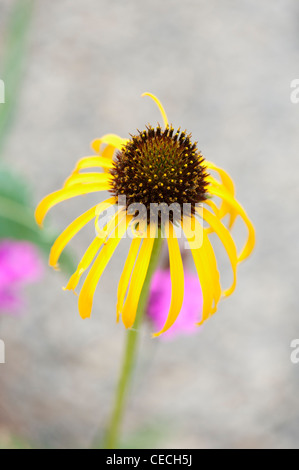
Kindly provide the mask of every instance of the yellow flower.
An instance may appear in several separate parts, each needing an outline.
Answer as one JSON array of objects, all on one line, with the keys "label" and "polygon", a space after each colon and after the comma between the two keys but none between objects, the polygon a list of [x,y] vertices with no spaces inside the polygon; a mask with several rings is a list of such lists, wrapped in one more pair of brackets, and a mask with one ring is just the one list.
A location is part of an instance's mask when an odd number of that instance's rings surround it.
[{"label": "yellow flower", "polygon": [[[84,213],[69,225],[56,240],[51,250],[49,264],[56,268],[60,256],[67,243],[89,222],[95,218],[97,234],[83,256],[75,272],[65,288],[74,291],[83,273],[92,265],[81,288],[78,301],[79,311],[82,318],[90,317],[95,289],[104,270],[120,241],[125,235],[130,225],[132,232],[132,242],[119,283],[117,299],[117,321],[120,315],[126,328],[133,327],[140,296],[150,261],[155,237],[159,229],[167,239],[169,253],[172,288],[172,296],[168,317],[164,326],[155,337],[169,329],[180,313],[184,295],[184,276],[182,259],[176,232],[181,228],[189,244],[202,289],[203,297],[203,310],[200,325],[216,312],[220,298],[229,296],[235,290],[238,264],[248,257],[254,247],[255,239],[254,228],[245,211],[236,199],[233,181],[224,170],[204,159],[189,135],[170,126],[164,109],[158,99],[150,93],[143,93],[155,101],[162,115],[165,127],[148,128],[127,140],[113,134],[108,134],[92,142],[92,147],[96,154],[79,160],[73,172],[61,189],[45,197],[36,208],[36,221],[41,225],[46,214],[55,204],[80,195],[101,191],[110,191],[112,196]],[[214,231],[219,237],[228,255],[232,267],[233,283],[227,290],[222,290],[214,252],[208,234]],[[238,215],[242,219],[248,230],[247,241],[239,254],[230,231]],[[98,227],[98,221],[104,211],[117,205],[117,210],[101,231]],[[225,216],[229,216],[228,227],[222,222]],[[200,218],[204,220],[208,226],[203,227]],[[219,178],[213,177],[211,171],[217,174]],[[85,170],[102,169],[102,172]],[[145,209],[141,216],[141,206]],[[187,206],[190,212],[184,211]]]}]

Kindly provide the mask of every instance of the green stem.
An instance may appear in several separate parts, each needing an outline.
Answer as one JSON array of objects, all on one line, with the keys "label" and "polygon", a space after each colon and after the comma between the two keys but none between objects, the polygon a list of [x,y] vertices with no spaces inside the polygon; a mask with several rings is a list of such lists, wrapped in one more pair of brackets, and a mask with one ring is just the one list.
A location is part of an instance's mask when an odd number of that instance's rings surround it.
[{"label": "green stem", "polygon": [[161,247],[163,239],[160,235],[155,239],[151,258],[144,284],[139,301],[136,319],[134,325],[134,330],[129,330],[127,334],[125,353],[116,393],[114,406],[104,441],[104,448],[109,449],[113,449],[117,448],[119,440],[120,429],[125,409],[126,401],[130,380],[132,375],[133,367],[135,363],[138,335],[138,331],[144,315],[147,304],[149,292],[150,282],[158,262]]}]

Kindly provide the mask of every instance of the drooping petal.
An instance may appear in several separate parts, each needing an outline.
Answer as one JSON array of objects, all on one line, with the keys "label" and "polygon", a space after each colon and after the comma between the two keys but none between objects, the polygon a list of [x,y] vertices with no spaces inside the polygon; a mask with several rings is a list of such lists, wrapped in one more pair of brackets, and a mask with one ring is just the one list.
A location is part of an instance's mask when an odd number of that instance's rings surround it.
[{"label": "drooping petal", "polygon": [[100,186],[99,184],[78,185],[71,187],[62,189],[54,192],[45,197],[38,205],[35,212],[35,216],[37,223],[41,226],[46,215],[51,208],[57,204],[64,201],[77,196],[90,193],[104,190],[108,190],[110,187],[108,183],[104,183]]},{"label": "drooping petal", "polygon": [[65,247],[69,242],[83,227],[85,225],[95,217],[96,213],[102,212],[109,207],[115,203],[115,199],[116,198],[112,197],[93,207],[80,216],[71,223],[60,235],[56,240],[53,245],[50,252],[49,261],[49,266],[56,267],[60,256]]},{"label": "drooping petal", "polygon": [[211,194],[219,197],[229,204],[233,210],[237,212],[237,213],[243,220],[248,230],[248,238],[238,258],[238,262],[240,262],[247,258],[251,253],[254,247],[255,243],[255,232],[254,227],[240,203],[226,191],[217,185],[213,185],[209,186],[209,191]]},{"label": "drooping petal", "polygon": [[[213,169],[219,173],[221,178],[221,182],[220,182],[210,175],[205,180],[211,184],[217,185],[221,188],[227,191],[234,197],[235,193],[234,185],[232,180],[228,174],[224,170],[217,167],[210,162],[206,162],[208,163],[207,168]],[[228,227],[230,230],[233,226],[238,213],[225,201],[221,201],[219,212],[219,218],[222,219],[227,214],[229,214],[229,218]],[[207,189],[209,192],[209,187]]]},{"label": "drooping petal", "polygon": [[203,300],[202,323],[211,315],[213,301],[212,286],[210,283],[210,279],[209,277],[205,259],[204,254],[201,250],[191,248],[191,252],[202,289]]},{"label": "drooping petal", "polygon": [[233,274],[233,282],[230,288],[221,293],[225,296],[231,295],[234,290],[236,285],[237,273],[237,252],[235,244],[233,239],[229,231],[216,216],[204,208],[203,209],[203,216],[204,220],[208,223],[219,237],[222,242],[227,253],[229,257],[231,263]]},{"label": "drooping petal", "polygon": [[[173,338],[180,335],[185,334],[189,335],[198,331],[196,324],[199,320],[202,310],[202,295],[201,288],[197,274],[194,273],[185,268],[184,271],[184,301],[179,315],[174,324],[166,332],[161,335],[161,339],[168,341]],[[172,292],[172,287],[170,269],[166,268],[162,269],[158,267],[153,276],[151,282],[149,298],[147,311],[147,315],[153,324],[156,332],[163,328],[168,315]]]},{"label": "drooping petal", "polygon": [[78,284],[82,275],[88,268],[92,262],[97,253],[103,244],[103,240],[97,237],[96,237],[88,247],[79,263],[77,268],[70,278],[64,290],[70,290],[75,291]]},{"label": "drooping petal", "polygon": [[125,212],[124,208],[120,208],[114,213],[103,228],[103,229],[100,228],[98,222],[101,215],[103,211],[99,210],[96,211],[95,230],[98,238],[102,239],[105,242],[110,235],[115,229],[125,214]]},{"label": "drooping petal", "polygon": [[203,202],[206,204],[211,207],[211,208],[214,212],[217,217],[220,218],[219,213],[219,209],[215,202],[210,199],[207,199]]},{"label": "drooping petal", "polygon": [[[112,145],[106,145],[104,149],[100,152],[101,157],[105,158],[106,159],[111,161],[115,152],[117,149]],[[127,144],[127,140],[124,139],[124,146],[126,142]]]},{"label": "drooping petal", "polygon": [[235,193],[235,189],[234,184],[232,179],[228,174],[227,172],[210,161],[204,160],[204,165],[209,169],[218,172],[223,184],[230,194],[234,195]]},{"label": "drooping petal", "polygon": [[122,312],[123,305],[125,297],[128,287],[132,273],[133,268],[137,258],[138,253],[142,239],[141,237],[137,237],[132,240],[128,255],[126,259],[125,265],[122,272],[118,286],[117,299],[117,323],[119,320],[119,316]]},{"label": "drooping petal", "polygon": [[83,319],[90,317],[92,309],[93,299],[96,287],[103,272],[111,258],[116,248],[126,231],[129,223],[132,217],[127,216],[122,219],[109,239],[103,247],[91,268],[86,278],[81,290],[78,301],[79,313]]},{"label": "drooping petal", "polygon": [[81,173],[75,172],[65,181],[64,186],[64,188],[68,188],[80,184],[78,185],[87,184],[95,184],[99,185],[99,190],[104,189],[109,188],[111,179],[111,176],[105,173]]},{"label": "drooping petal", "polygon": [[75,290],[79,282],[82,275],[90,265],[99,250],[104,243],[106,239],[110,233],[108,226],[115,228],[123,217],[125,216],[125,212],[122,210],[118,210],[105,226],[102,232],[102,236],[101,237],[97,229],[98,236],[94,239],[85,252],[76,270],[71,277],[67,285],[63,290]]},{"label": "drooping petal", "polygon": [[184,275],[183,264],[180,250],[178,242],[172,223],[169,223],[165,228],[167,241],[168,245],[170,266],[171,281],[172,287],[171,302],[169,312],[165,324],[161,330],[153,335],[155,337],[159,336],[166,331],[173,325],[177,318],[181,310],[184,298]]},{"label": "drooping petal", "polygon": [[[207,199],[203,202],[211,208],[216,216],[220,219],[220,210],[215,202],[210,199]],[[213,232],[213,228],[211,226],[207,228],[206,229],[206,233],[209,234]]]},{"label": "drooping petal", "polygon": [[221,297],[220,275],[217,267],[217,263],[214,251],[211,243],[209,239],[205,230],[203,230],[203,242],[202,249],[204,252],[204,256],[205,256],[212,287],[213,293],[213,300],[214,304],[211,313],[214,314],[217,310],[219,301]]},{"label": "drooping petal", "polygon": [[101,147],[104,143],[111,146],[118,150],[121,150],[124,145],[128,142],[128,139],[124,139],[114,134],[107,134],[98,139],[95,139],[91,144],[91,146],[96,153],[100,153],[101,151]]},{"label": "drooping petal", "polygon": [[109,169],[112,168],[113,164],[112,160],[110,160],[107,158],[100,156],[88,156],[90,157],[85,157],[79,160],[76,166],[75,171],[79,171],[83,169],[87,169],[91,168],[98,167],[105,169]]},{"label": "drooping petal", "polygon": [[203,299],[203,306],[202,319],[197,325],[201,325],[210,315],[216,311],[218,302],[221,294],[221,290],[218,270],[214,252],[207,235],[198,220],[193,217],[193,222],[195,225],[195,231],[202,232],[203,241],[201,246],[194,245],[194,232],[190,230],[188,223],[184,223],[184,220],[182,226],[189,244],[202,289]]},{"label": "drooping petal", "polygon": [[122,313],[122,319],[124,324],[126,328],[131,328],[134,324],[141,292],[146,276],[151,256],[155,238],[151,237],[148,237],[143,239],[142,243],[136,263],[133,271],[131,280],[128,292]]},{"label": "drooping petal", "polygon": [[156,96],[150,93],[146,92],[141,95],[142,97],[147,96],[148,96],[153,99],[153,100],[157,105],[161,113],[164,123],[165,127],[169,126],[168,125],[168,119],[165,111],[164,108],[161,103]]}]

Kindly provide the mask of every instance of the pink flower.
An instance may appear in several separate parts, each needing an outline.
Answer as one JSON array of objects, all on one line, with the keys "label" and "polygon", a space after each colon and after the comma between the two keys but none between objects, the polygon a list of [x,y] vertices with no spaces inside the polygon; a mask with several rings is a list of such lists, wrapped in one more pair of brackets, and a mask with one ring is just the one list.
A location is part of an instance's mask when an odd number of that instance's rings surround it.
[{"label": "pink flower", "polygon": [[[200,283],[197,275],[185,270],[185,290],[184,299],[181,311],[176,321],[172,327],[161,336],[165,339],[169,339],[181,334],[191,334],[199,329],[194,324],[200,320],[203,303],[202,293]],[[168,314],[171,298],[171,278],[169,269],[162,270],[158,269],[155,273],[151,282],[147,315],[152,321],[156,330],[160,330],[163,326],[166,320]]]},{"label": "pink flower", "polygon": [[41,277],[42,271],[42,264],[37,249],[31,243],[23,241],[5,240],[0,240],[0,311],[2,310],[14,313],[18,312],[23,305],[23,302],[20,291],[22,285],[36,281]]}]

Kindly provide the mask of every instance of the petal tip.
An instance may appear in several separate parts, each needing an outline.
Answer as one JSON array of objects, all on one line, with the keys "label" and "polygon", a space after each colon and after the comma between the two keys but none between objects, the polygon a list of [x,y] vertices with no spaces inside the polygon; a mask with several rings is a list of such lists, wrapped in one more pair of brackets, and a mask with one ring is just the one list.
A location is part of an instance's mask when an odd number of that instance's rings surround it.
[{"label": "petal tip", "polygon": [[163,332],[163,330],[160,331],[152,334],[152,337],[153,339],[159,337]]},{"label": "petal tip", "polygon": [[87,311],[83,311],[85,312],[79,311],[79,312],[82,319],[84,320],[91,317],[91,309],[89,312],[89,310]]},{"label": "petal tip", "polygon": [[48,263],[50,267],[54,269],[56,271],[60,271],[60,267],[58,263],[55,261],[51,261],[51,258],[50,258]]},{"label": "petal tip", "polygon": [[82,319],[89,318],[91,317],[92,309],[93,305],[92,298],[84,292],[84,286],[82,290],[78,299],[78,307],[79,313]]},{"label": "petal tip", "polygon": [[128,329],[132,328],[133,325],[131,321],[127,321],[129,320],[124,317],[126,316],[122,316],[122,320],[124,325],[126,329]]},{"label": "petal tip", "polygon": [[35,220],[38,226],[42,229],[43,227],[43,223],[44,217],[40,214],[39,213],[39,206],[37,206],[37,207],[34,214]]}]

